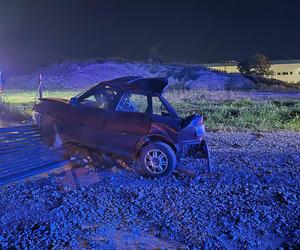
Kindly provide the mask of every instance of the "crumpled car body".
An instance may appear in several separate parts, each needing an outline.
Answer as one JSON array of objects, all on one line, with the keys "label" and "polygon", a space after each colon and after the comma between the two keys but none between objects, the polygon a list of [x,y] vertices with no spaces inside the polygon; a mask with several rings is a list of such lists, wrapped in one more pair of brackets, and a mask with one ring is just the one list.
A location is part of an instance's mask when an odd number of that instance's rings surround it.
[{"label": "crumpled car body", "polygon": [[[199,115],[193,115],[183,119],[178,116],[175,110],[162,95],[168,84],[167,78],[145,78],[134,76],[129,76],[99,83],[69,100],[56,98],[41,98],[33,107],[33,117],[37,125],[44,130],[46,136],[54,133],[59,135],[63,140],[74,142],[96,149],[136,159],[141,156],[141,150],[147,145],[159,142],[158,147],[163,149],[156,151],[155,146],[142,162],[149,165],[160,162],[165,163],[160,154],[164,152],[162,145],[169,151],[173,150],[177,161],[188,156],[207,158],[209,163],[209,154],[205,139],[205,127],[203,117]],[[166,159],[171,158],[166,151]],[[159,154],[156,158],[154,153]],[[153,156],[151,161],[151,151]]]}]

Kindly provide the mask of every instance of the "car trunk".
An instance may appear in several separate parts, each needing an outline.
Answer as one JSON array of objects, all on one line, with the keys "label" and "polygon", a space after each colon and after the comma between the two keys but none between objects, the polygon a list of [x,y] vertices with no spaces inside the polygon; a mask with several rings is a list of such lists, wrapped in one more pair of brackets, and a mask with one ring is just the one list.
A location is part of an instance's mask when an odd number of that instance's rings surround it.
[{"label": "car trunk", "polygon": [[180,127],[182,129],[187,128],[185,127],[190,126],[194,127],[202,125],[204,121],[203,118],[203,116],[196,114],[192,114],[194,115],[187,116],[189,117],[181,118]]}]

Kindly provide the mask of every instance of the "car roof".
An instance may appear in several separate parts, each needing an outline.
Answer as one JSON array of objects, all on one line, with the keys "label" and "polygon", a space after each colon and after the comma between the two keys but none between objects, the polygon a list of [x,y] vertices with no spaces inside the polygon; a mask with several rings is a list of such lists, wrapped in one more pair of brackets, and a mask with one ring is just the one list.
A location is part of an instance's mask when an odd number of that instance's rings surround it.
[{"label": "car roof", "polygon": [[149,78],[145,78],[138,76],[125,76],[127,77],[123,77],[107,81],[102,82],[96,85],[96,87],[104,86],[108,86],[119,89],[124,91],[128,90],[129,91],[135,91],[149,93],[157,94],[161,94],[168,84],[168,78],[163,77]]}]

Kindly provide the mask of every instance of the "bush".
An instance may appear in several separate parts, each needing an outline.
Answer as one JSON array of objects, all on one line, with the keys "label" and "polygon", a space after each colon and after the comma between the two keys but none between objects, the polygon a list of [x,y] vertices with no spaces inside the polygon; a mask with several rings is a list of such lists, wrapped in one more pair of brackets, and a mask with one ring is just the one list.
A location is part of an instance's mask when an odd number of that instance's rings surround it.
[{"label": "bush", "polygon": [[250,74],[263,76],[267,76],[271,74],[271,73],[270,69],[271,65],[268,59],[265,55],[259,54],[257,54],[250,56],[246,59],[238,63],[237,67],[241,74]]},{"label": "bush", "polygon": [[283,85],[284,82],[281,81],[276,79],[272,79],[256,75],[245,74],[244,77],[252,81],[257,85],[266,85],[270,86],[275,85]]},{"label": "bush", "polygon": [[284,90],[288,89],[293,90],[300,90],[300,84],[294,83],[289,83],[281,81],[276,79],[272,79],[256,75],[253,75],[245,74],[244,77],[250,80],[255,84],[255,88],[257,89],[274,90]]},{"label": "bush", "polygon": [[6,123],[19,123],[30,118],[31,117],[22,110],[18,108],[0,100],[0,120],[2,125]]}]

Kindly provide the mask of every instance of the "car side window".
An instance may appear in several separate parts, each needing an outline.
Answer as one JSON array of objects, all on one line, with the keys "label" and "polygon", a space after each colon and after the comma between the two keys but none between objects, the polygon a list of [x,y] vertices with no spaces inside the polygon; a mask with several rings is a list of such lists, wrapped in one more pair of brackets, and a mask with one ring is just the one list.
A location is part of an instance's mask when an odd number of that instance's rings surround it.
[{"label": "car side window", "polygon": [[97,102],[98,108],[107,109],[108,109],[111,103],[114,99],[117,93],[113,90],[109,89],[104,90],[106,91],[100,91],[94,94],[94,96]]},{"label": "car side window", "polygon": [[146,95],[129,93],[124,93],[119,102],[116,108],[116,111],[131,112],[146,113],[148,109],[148,100]]},{"label": "car side window", "polygon": [[110,89],[102,89],[98,91],[97,91],[88,97],[81,101],[81,104],[88,106],[93,107],[104,109],[109,109],[107,108],[111,105],[110,104],[114,99],[117,93],[114,90]]},{"label": "car side window", "polygon": [[158,96],[153,96],[152,99],[152,113],[156,115],[168,116],[170,115],[168,111],[163,103]]},{"label": "car side window", "polygon": [[80,104],[85,105],[83,106],[93,107],[97,108],[97,102],[94,96],[95,95],[90,95],[92,96],[87,97],[81,101],[80,100]]}]

